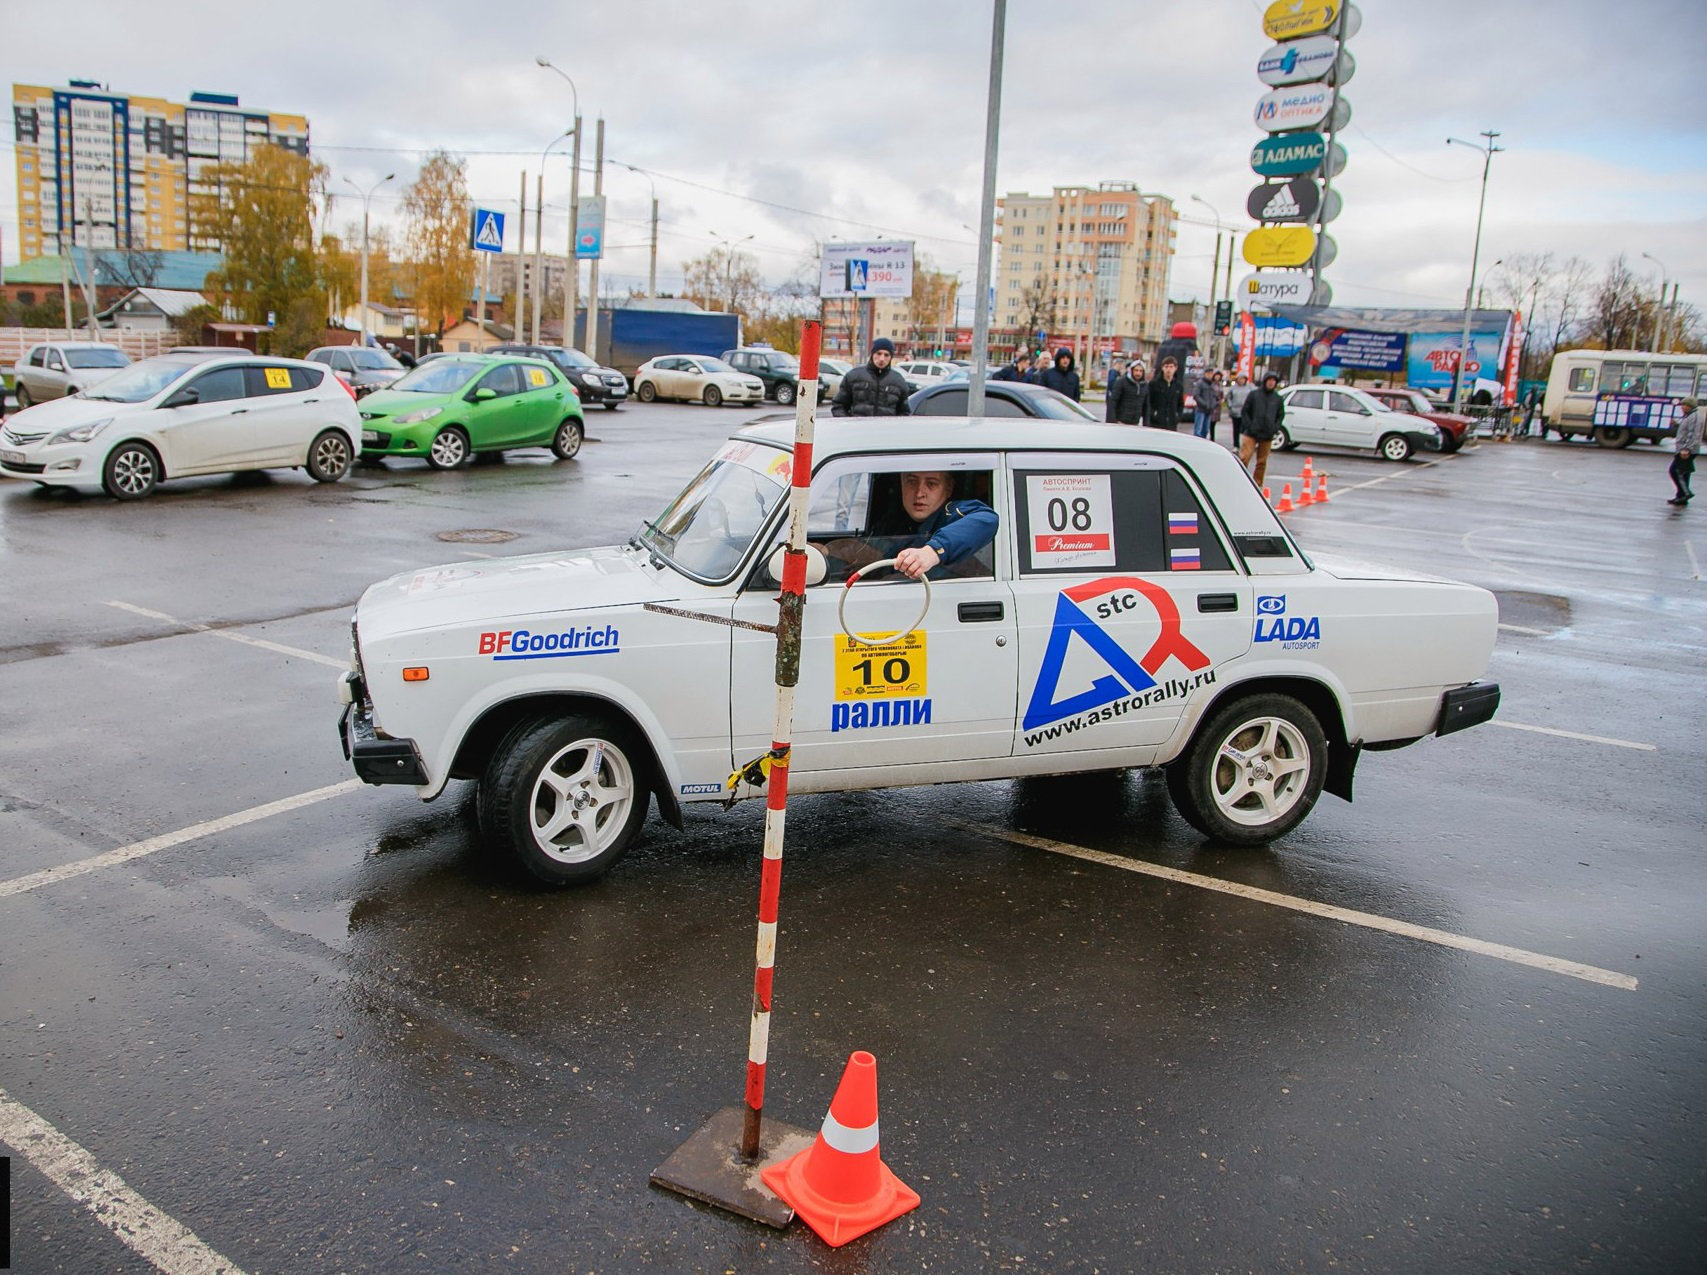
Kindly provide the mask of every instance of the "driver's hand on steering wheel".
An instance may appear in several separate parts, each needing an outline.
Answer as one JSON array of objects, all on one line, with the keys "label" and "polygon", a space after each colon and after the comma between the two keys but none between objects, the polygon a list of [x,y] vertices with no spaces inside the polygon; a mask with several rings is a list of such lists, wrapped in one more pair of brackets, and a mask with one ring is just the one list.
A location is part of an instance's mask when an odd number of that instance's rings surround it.
[{"label": "driver's hand on steering wheel", "polygon": [[941,562],[940,556],[932,547],[926,546],[904,549],[895,556],[895,569],[902,574],[914,580],[921,579]]}]

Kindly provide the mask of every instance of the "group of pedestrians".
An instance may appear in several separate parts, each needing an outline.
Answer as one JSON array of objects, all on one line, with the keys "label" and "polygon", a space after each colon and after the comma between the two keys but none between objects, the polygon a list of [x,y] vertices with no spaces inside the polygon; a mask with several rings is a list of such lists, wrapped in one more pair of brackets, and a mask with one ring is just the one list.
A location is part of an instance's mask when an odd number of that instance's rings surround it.
[{"label": "group of pedestrians", "polygon": [[1184,415],[1184,386],[1175,358],[1168,356],[1162,359],[1154,380],[1145,380],[1143,361],[1134,358],[1126,370],[1111,377],[1106,400],[1105,418],[1108,422],[1171,430],[1177,430]]},{"label": "group of pedestrians", "polygon": [[1046,362],[1041,350],[1035,361],[1029,351],[1020,351],[1013,360],[991,376],[992,380],[1032,383],[1056,390],[1076,402],[1081,401],[1081,381],[1075,366],[1074,355],[1068,347],[1062,347],[1056,350],[1053,360]]}]

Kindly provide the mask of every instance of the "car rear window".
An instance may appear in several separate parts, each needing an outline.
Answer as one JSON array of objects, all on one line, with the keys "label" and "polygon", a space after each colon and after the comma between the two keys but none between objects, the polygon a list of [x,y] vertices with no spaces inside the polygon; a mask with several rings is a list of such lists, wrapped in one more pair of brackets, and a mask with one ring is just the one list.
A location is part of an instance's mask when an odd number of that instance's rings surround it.
[{"label": "car rear window", "polygon": [[247,395],[254,397],[300,392],[315,388],[321,383],[324,373],[314,369],[273,365],[262,365],[245,367]]}]

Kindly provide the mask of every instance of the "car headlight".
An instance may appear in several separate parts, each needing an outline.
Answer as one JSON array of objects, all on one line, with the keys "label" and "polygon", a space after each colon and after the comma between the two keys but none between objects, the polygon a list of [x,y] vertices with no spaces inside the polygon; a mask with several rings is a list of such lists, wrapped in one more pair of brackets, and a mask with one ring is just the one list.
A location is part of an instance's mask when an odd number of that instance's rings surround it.
[{"label": "car headlight", "polygon": [[394,418],[395,423],[402,425],[420,423],[434,418],[443,413],[444,409],[442,406],[433,406],[400,415]]},{"label": "car headlight", "polygon": [[48,446],[66,443],[84,443],[89,441],[111,424],[113,418],[109,417],[59,431],[51,436],[47,441]]}]

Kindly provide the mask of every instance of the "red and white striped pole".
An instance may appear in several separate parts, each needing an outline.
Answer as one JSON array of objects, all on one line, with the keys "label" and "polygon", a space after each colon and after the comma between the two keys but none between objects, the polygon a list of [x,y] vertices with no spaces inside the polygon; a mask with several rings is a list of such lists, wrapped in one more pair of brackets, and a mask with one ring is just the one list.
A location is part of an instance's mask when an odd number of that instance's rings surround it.
[{"label": "red and white striped pole", "polygon": [[755,1159],[759,1151],[772,998],[795,688],[798,683],[806,570],[806,532],[812,464],[822,328],[820,321],[803,322],[795,435],[791,471],[790,511],[776,634],[776,697],[768,783],[756,951],[756,966],[745,1092],[746,1107],[740,1152],[745,1159]]}]

